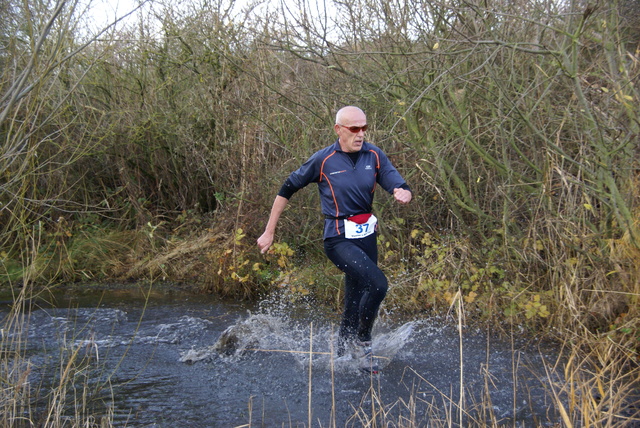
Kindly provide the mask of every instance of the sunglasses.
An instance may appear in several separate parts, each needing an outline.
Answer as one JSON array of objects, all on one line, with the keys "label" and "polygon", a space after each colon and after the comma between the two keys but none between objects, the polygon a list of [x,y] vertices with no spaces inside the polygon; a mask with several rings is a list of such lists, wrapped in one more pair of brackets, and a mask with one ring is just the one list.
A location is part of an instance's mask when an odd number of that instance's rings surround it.
[{"label": "sunglasses", "polygon": [[368,127],[369,126],[365,124],[364,126],[346,126],[339,124],[338,125],[340,126],[347,129],[351,132],[354,133],[358,133],[361,131],[366,131]]}]

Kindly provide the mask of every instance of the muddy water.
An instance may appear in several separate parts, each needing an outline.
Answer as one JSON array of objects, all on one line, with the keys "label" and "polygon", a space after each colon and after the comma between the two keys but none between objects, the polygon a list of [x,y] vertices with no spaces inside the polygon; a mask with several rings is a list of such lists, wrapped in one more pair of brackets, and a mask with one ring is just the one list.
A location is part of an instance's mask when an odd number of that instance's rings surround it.
[{"label": "muddy water", "polygon": [[[374,349],[385,369],[377,376],[364,375],[348,357],[337,359],[330,355],[338,315],[324,313],[312,304],[273,298],[254,306],[219,300],[211,297],[173,292],[154,292],[147,298],[139,291],[110,291],[48,296],[47,301],[35,301],[23,336],[28,336],[27,354],[33,368],[29,383],[44,390],[59,378],[61,360],[75,350],[85,359],[76,376],[78,385],[88,385],[95,414],[111,414],[116,426],[199,427],[274,426],[298,427],[363,426],[370,424],[398,426],[438,426],[452,421],[452,426],[507,424],[514,426],[552,426],[560,420],[553,410],[550,383],[558,381],[549,369],[556,362],[553,350],[532,345],[524,336],[500,341],[481,331],[464,330],[461,336],[455,324],[446,320],[423,319],[405,320],[386,314],[376,326]],[[0,309],[2,317],[9,311],[6,303]],[[220,338],[232,339],[221,344]]]}]

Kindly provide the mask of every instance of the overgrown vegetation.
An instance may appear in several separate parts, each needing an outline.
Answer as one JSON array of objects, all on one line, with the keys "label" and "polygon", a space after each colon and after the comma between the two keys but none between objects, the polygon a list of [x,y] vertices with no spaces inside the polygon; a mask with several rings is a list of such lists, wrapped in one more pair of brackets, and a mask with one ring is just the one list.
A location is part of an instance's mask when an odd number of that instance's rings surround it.
[{"label": "overgrown vegetation", "polygon": [[[444,312],[461,291],[469,320],[517,324],[539,332],[555,331],[562,339],[581,344],[579,360],[597,360],[601,382],[614,382],[607,367],[625,367],[627,386],[638,380],[640,266],[640,126],[638,102],[640,4],[637,0],[601,1],[393,1],[351,0],[313,4],[301,0],[243,6],[231,0],[196,3],[150,1],[135,15],[99,33],[88,25],[82,6],[74,1],[24,3],[10,0],[0,4],[0,282],[15,291],[21,285],[44,287],[88,279],[167,279],[192,283],[206,291],[254,299],[286,281],[300,294],[312,293],[332,305],[340,306],[340,278],[321,254],[321,222],[314,190],[297,193],[281,221],[278,246],[264,258],[254,249],[275,193],[285,176],[314,151],[334,140],[331,129],[336,108],[351,103],[364,108],[370,123],[368,138],[387,152],[409,182],[416,196],[410,207],[398,207],[379,192],[375,209],[381,220],[381,259],[394,284],[386,305],[415,313]],[[585,404],[568,409],[570,421],[607,424],[606,407]]]}]

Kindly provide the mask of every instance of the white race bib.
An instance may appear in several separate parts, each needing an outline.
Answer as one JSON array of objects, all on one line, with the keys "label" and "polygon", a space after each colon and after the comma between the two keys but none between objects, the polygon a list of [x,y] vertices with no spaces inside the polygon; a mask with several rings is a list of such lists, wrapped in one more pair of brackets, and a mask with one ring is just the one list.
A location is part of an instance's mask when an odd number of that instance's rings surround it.
[{"label": "white race bib", "polygon": [[345,237],[349,239],[354,239],[363,238],[370,235],[375,232],[377,223],[377,218],[373,215],[371,215],[366,223],[359,224],[355,222],[351,221],[347,219],[344,220]]}]

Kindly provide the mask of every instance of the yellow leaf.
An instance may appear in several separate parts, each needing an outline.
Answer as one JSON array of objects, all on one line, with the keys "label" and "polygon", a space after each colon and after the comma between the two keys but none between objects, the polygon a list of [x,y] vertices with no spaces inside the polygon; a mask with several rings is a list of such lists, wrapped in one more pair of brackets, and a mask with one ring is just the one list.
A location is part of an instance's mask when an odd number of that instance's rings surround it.
[{"label": "yellow leaf", "polygon": [[454,301],[455,295],[449,291],[447,291],[444,293],[444,297],[445,299],[450,305],[454,303]]},{"label": "yellow leaf", "polygon": [[539,316],[543,318],[547,318],[549,315],[550,314],[548,310],[546,305],[541,305],[539,309]]},{"label": "yellow leaf", "polygon": [[466,303],[472,303],[475,299],[477,297],[477,293],[473,291],[468,294],[468,295],[464,297],[464,299]]},{"label": "yellow leaf", "polygon": [[590,211],[593,211],[593,208],[591,204],[586,203],[582,205],[584,206],[584,208]]},{"label": "yellow leaf", "polygon": [[565,263],[566,264],[569,266],[574,266],[578,264],[579,260],[577,258],[573,257],[568,259],[567,259]]},{"label": "yellow leaf", "polygon": [[544,248],[544,246],[541,240],[537,240],[535,244],[535,249],[539,251],[542,251]]},{"label": "yellow leaf", "polygon": [[439,46],[439,44],[440,43],[436,42],[433,47],[433,50],[438,50]]}]

